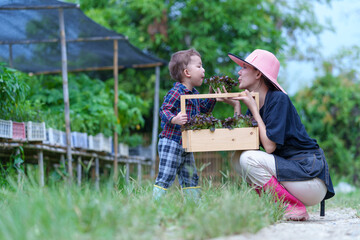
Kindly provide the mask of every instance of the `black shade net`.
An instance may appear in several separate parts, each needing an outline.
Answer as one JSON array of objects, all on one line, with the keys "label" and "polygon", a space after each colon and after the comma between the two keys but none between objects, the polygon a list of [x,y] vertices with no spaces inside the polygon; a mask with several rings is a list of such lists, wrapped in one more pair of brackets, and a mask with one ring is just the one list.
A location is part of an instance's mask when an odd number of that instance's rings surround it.
[{"label": "black shade net", "polygon": [[1,0],[0,7],[0,8],[7,9],[11,8],[12,9],[24,9],[24,8],[28,9],[35,8],[33,9],[50,8],[76,8],[77,6],[76,4],[68,3],[55,0]]},{"label": "black shade net", "polygon": [[76,5],[53,0],[0,0],[0,62],[5,62],[15,68],[25,72],[40,73],[57,72],[61,72],[61,52],[59,22],[59,8],[63,8],[68,63],[68,71],[79,71],[109,69],[113,68],[113,41],[118,40],[118,64],[120,68],[152,67],[166,64],[166,62],[142,51],[130,44],[125,36],[109,30],[96,23],[86,16]]}]

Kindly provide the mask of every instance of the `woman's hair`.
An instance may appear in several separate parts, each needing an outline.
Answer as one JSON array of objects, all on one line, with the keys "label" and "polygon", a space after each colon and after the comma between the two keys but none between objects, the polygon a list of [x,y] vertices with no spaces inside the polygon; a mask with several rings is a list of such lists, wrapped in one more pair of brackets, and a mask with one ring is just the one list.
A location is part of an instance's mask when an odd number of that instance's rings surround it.
[{"label": "woman's hair", "polygon": [[276,88],[266,76],[262,74],[262,79],[267,87],[268,87],[269,90],[276,91],[281,91],[277,88]]},{"label": "woman's hair", "polygon": [[272,83],[261,71],[254,67],[254,69],[260,71],[261,75],[261,79],[265,84],[267,86],[269,90],[276,91],[280,91],[279,89],[275,87]]},{"label": "woman's hair", "polygon": [[194,49],[187,49],[189,50],[185,50],[179,51],[173,54],[169,63],[169,70],[171,78],[175,80],[176,81],[181,82],[181,80],[183,76],[183,72],[185,68],[186,68],[190,61],[192,56],[199,56],[201,59],[201,55]]}]

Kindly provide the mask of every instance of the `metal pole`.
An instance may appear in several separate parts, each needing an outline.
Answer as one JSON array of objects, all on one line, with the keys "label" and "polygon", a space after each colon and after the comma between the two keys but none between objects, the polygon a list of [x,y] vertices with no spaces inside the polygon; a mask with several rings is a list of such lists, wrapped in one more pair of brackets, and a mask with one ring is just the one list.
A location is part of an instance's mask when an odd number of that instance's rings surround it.
[{"label": "metal pole", "polygon": [[118,135],[116,131],[116,125],[119,124],[118,111],[118,106],[117,108],[118,102],[118,41],[114,39],[114,60],[113,58],[114,65],[114,69],[113,73],[114,77],[114,111],[115,117],[117,121],[115,124],[114,129],[114,143],[113,141],[114,147],[114,182],[116,185],[118,178],[118,162],[117,158],[118,152]]},{"label": "metal pole", "polygon": [[155,87],[154,102],[153,121],[152,137],[151,154],[152,165],[151,166],[150,177],[153,179],[155,175],[155,167],[157,151],[156,150],[158,133],[158,129],[159,119],[158,115],[159,107],[159,98],[160,78],[160,68],[158,65],[155,69],[156,75]]},{"label": "metal pole", "polygon": [[72,167],[71,144],[71,140],[70,117],[70,106],[69,99],[68,82],[67,63],[67,59],[66,44],[65,35],[64,16],[63,9],[59,7],[59,25],[60,29],[61,47],[62,70],[63,88],[64,105],[65,117],[66,133],[67,147],[66,145],[67,152],[68,168],[69,180],[71,183],[73,176]]},{"label": "metal pole", "polygon": [[12,44],[9,44],[9,65],[12,69],[13,65],[13,57]]},{"label": "metal pole", "polygon": [[325,216],[325,200],[322,200],[320,204],[320,216],[323,217]]}]

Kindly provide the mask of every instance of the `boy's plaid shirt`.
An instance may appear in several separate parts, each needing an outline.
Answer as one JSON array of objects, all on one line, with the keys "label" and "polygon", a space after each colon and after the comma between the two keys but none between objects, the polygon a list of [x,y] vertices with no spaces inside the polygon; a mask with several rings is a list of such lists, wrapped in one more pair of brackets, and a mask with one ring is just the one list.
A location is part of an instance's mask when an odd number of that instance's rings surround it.
[{"label": "boy's plaid shirt", "polygon": [[[169,91],[164,98],[164,101],[160,109],[159,114],[160,114],[162,131],[159,136],[160,138],[165,137],[172,140],[176,141],[180,144],[182,143],[181,136],[181,126],[176,124],[171,123],[172,118],[176,116],[181,111],[180,106],[180,96],[187,94],[200,94],[194,87],[192,91],[188,90],[182,83],[176,82],[173,87]],[[215,99],[188,99],[186,102],[186,111],[188,120],[193,116],[199,113],[207,113],[212,111],[215,105],[216,101]]]}]

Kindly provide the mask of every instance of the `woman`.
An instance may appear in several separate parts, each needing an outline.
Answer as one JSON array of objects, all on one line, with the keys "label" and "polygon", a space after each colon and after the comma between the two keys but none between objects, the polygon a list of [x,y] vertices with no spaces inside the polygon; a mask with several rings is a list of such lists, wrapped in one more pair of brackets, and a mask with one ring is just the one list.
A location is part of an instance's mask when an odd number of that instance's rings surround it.
[{"label": "woman", "polygon": [[[240,113],[240,99],[248,108],[247,114],[251,114],[258,123],[260,142],[265,151],[257,150],[244,151],[234,155],[238,157],[240,173],[248,183],[255,187],[258,193],[262,190],[267,190],[287,204],[284,217],[288,220],[302,221],[310,219],[305,206],[311,206],[319,203],[324,199],[332,198],[335,194],[326,160],[323,152],[316,140],[309,137],[296,110],[287,94],[277,81],[280,64],[277,58],[268,51],[257,49],[244,60],[233,54],[227,54],[233,61],[243,68],[239,71],[239,89],[245,89],[245,96],[222,100],[234,106],[234,112]],[[250,92],[259,92],[259,109]]]}]

